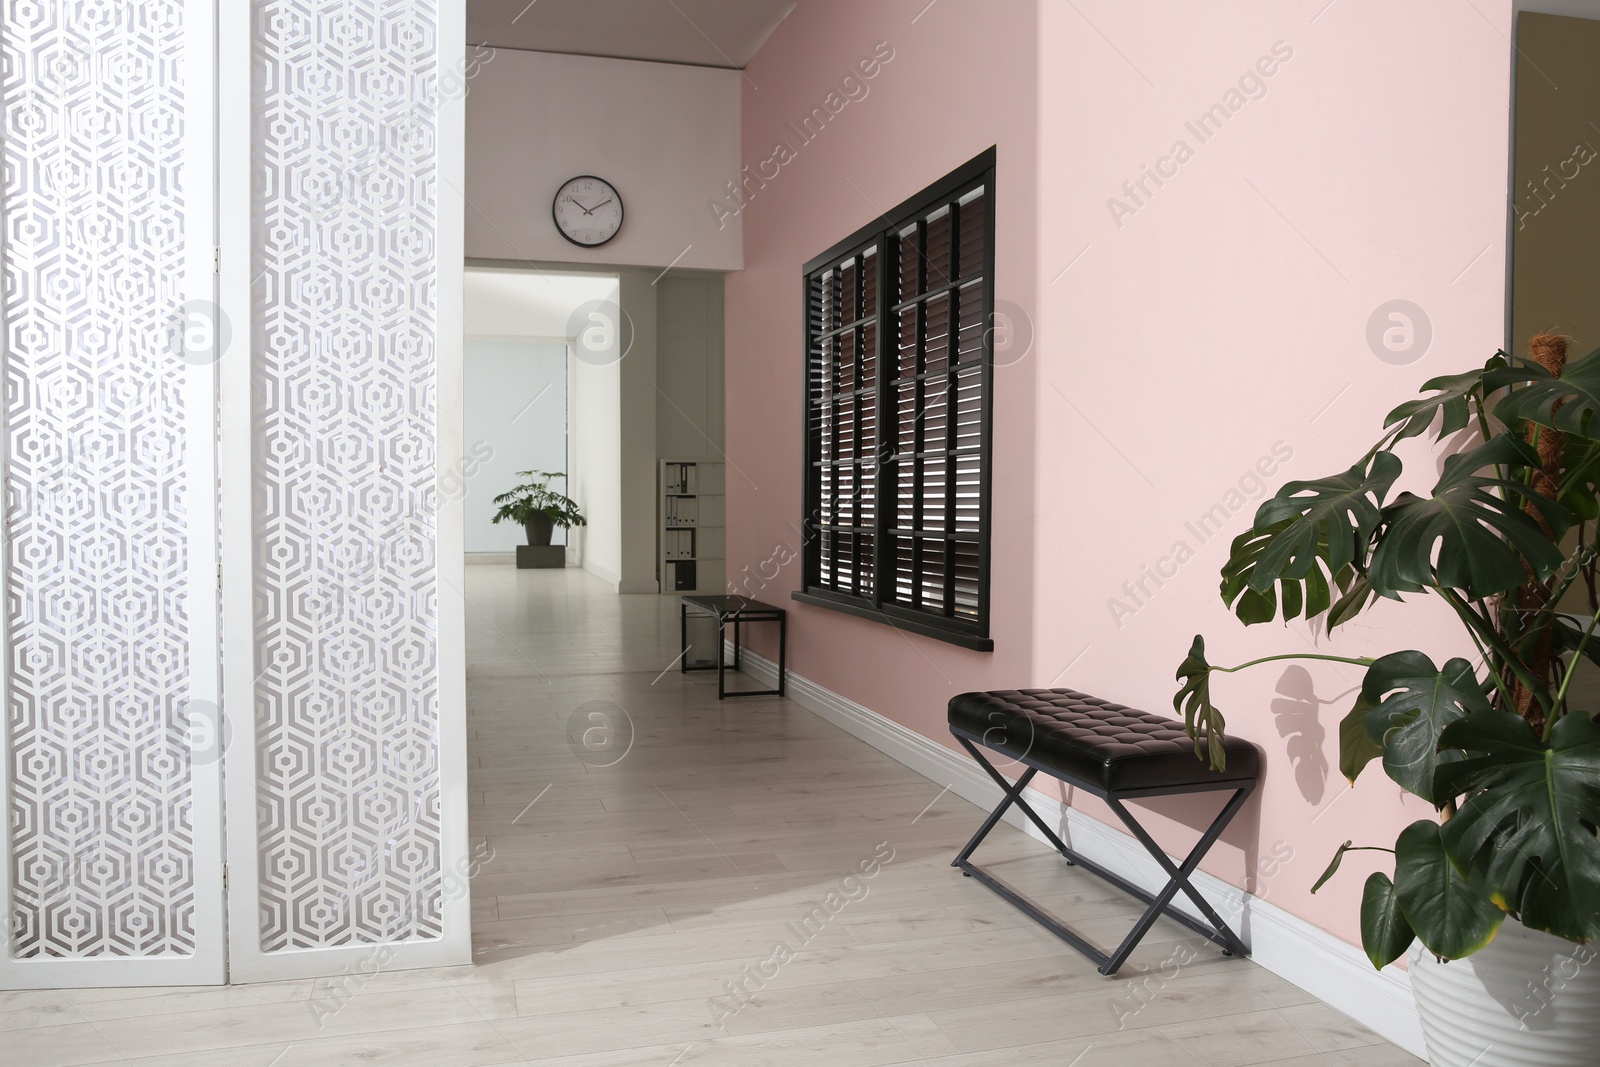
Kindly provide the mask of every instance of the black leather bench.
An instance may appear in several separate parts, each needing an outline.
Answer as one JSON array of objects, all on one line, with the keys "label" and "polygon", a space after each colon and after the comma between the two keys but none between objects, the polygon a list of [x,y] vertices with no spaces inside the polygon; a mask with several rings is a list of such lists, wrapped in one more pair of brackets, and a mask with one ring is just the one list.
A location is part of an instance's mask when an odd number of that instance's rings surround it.
[{"label": "black leather bench", "polygon": [[[949,727],[957,739],[1006,794],[952,864],[976,879],[1097,963],[1101,974],[1115,974],[1157,918],[1163,913],[1221,946],[1226,955],[1248,956],[1248,949],[1190,882],[1193,871],[1256,787],[1260,757],[1255,745],[1230,735],[1225,742],[1227,772],[1214,772],[1196,753],[1181,721],[1133,709],[1068,689],[1031,689],[965,693],[949,701]],[[1108,955],[968,859],[1012,804],[1017,804],[1068,862],[1089,871],[1149,905],[1117,950]],[[1104,799],[1169,876],[1164,890],[1154,895],[1073,852],[1020,796],[1039,770]],[[1182,864],[1176,866],[1125,807],[1124,800],[1207,791],[1233,791],[1229,799]],[[1015,783],[1008,781],[979,750],[979,746],[998,752],[1028,768]],[[1181,889],[1211,925],[1206,925],[1169,906]]]}]

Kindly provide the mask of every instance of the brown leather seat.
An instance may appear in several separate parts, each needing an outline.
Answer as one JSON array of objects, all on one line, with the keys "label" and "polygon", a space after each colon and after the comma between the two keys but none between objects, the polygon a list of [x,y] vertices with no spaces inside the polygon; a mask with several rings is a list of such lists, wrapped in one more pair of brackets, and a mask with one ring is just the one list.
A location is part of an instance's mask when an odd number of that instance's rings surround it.
[{"label": "brown leather seat", "polygon": [[1127,707],[1069,689],[1032,689],[964,693],[950,700],[947,712],[951,730],[983,745],[1068,780],[1107,792],[1169,788],[1176,790],[1195,785],[1255,779],[1259,772],[1259,754],[1253,743],[1234,737],[1225,738],[1226,773],[1211,772],[1206,761],[1198,757],[1181,721]]}]

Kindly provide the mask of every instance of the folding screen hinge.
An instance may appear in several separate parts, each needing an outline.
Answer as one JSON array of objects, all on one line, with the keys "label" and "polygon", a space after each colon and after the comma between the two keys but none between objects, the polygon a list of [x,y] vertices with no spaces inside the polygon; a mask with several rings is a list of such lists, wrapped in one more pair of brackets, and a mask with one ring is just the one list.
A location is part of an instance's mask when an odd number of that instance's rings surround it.
[{"label": "folding screen hinge", "polygon": [[221,254],[220,246],[214,246],[214,274],[220,274]]}]

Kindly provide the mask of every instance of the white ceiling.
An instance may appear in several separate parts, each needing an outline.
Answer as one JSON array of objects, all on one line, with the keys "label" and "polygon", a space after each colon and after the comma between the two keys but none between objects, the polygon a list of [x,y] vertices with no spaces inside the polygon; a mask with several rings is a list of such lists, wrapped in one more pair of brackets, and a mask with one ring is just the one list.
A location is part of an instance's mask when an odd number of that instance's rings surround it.
[{"label": "white ceiling", "polygon": [[467,0],[467,34],[468,44],[742,69],[799,0],[531,0]]}]

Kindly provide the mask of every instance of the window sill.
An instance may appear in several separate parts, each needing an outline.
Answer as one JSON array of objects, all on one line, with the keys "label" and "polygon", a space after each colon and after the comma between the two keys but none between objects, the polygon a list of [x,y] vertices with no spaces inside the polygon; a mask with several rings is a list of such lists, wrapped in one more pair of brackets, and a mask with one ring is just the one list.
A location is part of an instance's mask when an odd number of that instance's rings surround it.
[{"label": "window sill", "polygon": [[884,624],[906,632],[914,633],[980,652],[992,652],[995,644],[991,638],[944,628],[934,622],[888,614],[872,608],[822,595],[796,591],[790,594],[794,601],[825,608]]}]

